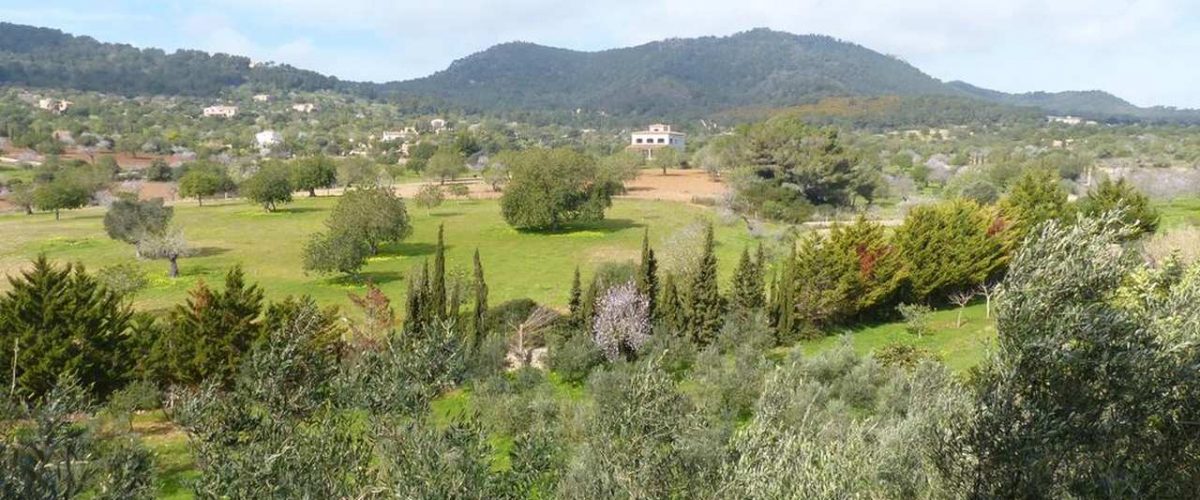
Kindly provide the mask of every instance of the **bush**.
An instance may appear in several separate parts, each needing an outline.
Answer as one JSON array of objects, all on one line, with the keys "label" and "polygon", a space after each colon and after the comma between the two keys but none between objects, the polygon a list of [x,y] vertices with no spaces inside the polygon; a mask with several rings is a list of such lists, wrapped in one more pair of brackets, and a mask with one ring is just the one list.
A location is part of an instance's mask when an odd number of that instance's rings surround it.
[{"label": "bush", "polygon": [[603,360],[603,354],[589,336],[583,332],[578,332],[566,339],[566,341],[549,352],[549,367],[560,375],[565,382],[580,383],[587,379],[593,369],[601,364]]},{"label": "bush", "polygon": [[107,289],[123,297],[131,297],[146,287],[149,283],[146,273],[138,266],[128,263],[122,263],[105,267],[97,271],[96,280]]},{"label": "bush", "polygon": [[886,367],[896,367],[910,369],[915,367],[925,360],[936,360],[937,356],[930,351],[913,345],[897,342],[892,342],[878,349],[873,353],[873,357],[881,364]]},{"label": "bush", "polygon": [[903,318],[905,323],[905,331],[920,338],[933,332],[930,323],[931,308],[923,304],[901,304],[897,306],[897,310]]}]

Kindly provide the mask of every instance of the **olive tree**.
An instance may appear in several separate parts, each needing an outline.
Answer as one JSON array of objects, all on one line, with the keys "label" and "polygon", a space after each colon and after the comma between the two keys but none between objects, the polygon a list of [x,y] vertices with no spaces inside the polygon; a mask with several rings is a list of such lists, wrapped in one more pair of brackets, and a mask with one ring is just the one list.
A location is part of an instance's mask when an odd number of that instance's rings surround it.
[{"label": "olive tree", "polygon": [[611,197],[622,188],[620,182],[602,174],[593,157],[565,148],[551,149],[531,149],[518,152],[506,152],[500,161],[510,167],[510,179],[501,198],[502,216],[514,228],[536,230],[557,229],[565,222],[576,220],[594,221],[603,219],[605,209],[611,205]]},{"label": "olive tree", "polygon": [[264,166],[240,186],[240,193],[250,200],[263,206],[267,212],[274,212],[278,203],[291,203],[293,187],[290,178],[290,174],[285,164],[277,163],[271,163]]}]

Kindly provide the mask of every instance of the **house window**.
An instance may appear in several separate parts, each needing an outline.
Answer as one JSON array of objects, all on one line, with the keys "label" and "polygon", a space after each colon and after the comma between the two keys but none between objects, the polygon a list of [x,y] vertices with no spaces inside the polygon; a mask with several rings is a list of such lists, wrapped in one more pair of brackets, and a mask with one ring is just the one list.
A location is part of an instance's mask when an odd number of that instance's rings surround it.
[{"label": "house window", "polygon": [[662,144],[666,141],[662,138],[658,138],[657,141],[660,144]]},{"label": "house window", "polygon": [[642,138],[639,138],[635,139],[635,141],[637,144],[641,144],[643,143],[643,139]]}]

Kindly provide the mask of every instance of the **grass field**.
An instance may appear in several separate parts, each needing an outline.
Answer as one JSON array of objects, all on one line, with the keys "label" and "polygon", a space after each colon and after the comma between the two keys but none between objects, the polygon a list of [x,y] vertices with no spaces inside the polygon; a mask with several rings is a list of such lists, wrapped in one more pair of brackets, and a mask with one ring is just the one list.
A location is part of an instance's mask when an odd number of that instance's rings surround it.
[{"label": "grass field", "polygon": [[[109,239],[103,231],[103,208],[63,212],[59,222],[50,214],[0,216],[0,274],[12,274],[42,252],[55,261],[77,261],[92,269],[124,262],[136,262],[151,277],[151,286],[136,297],[138,307],[157,310],[181,302],[198,280],[217,284],[230,266],[241,264],[250,280],[261,284],[270,299],[306,293],[325,303],[347,304],[346,293],[362,291],[363,283],[336,277],[305,275],[302,269],[302,248],[309,235],[321,229],[335,198],[300,199],[275,213],[266,213],[260,207],[239,201],[207,202],[203,208],[187,202],[177,206],[175,220],[199,254],[180,260],[182,277],[168,280],[165,261],[135,261],[132,246]],[[521,233],[509,227],[501,218],[496,200],[451,201],[431,211],[409,207],[414,231],[404,242],[388,246],[363,269],[362,278],[374,281],[397,305],[401,304],[408,270],[432,256],[438,224],[445,224],[448,270],[459,269],[469,277],[472,252],[480,249],[493,305],[509,299],[527,297],[552,306],[565,306],[572,273],[577,264],[586,276],[602,262],[637,260],[644,228],[649,228],[654,243],[699,218],[712,218],[712,211],[683,203],[617,199],[603,222],[578,225],[557,233]],[[723,278],[731,274],[739,252],[754,241],[743,225],[725,226],[716,225],[717,248]]]},{"label": "grass field", "polygon": [[1181,197],[1169,200],[1157,200],[1153,202],[1153,206],[1159,210],[1161,218],[1161,226],[1167,228],[1185,226],[1200,226],[1200,197]]}]

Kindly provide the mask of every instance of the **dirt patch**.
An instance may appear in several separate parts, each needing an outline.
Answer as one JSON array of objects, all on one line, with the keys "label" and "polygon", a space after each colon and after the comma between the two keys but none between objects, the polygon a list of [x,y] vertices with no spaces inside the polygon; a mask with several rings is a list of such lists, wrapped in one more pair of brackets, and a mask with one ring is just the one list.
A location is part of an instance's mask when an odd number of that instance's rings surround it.
[{"label": "dirt patch", "polygon": [[723,196],[727,189],[726,185],[718,180],[714,180],[706,171],[693,170],[668,169],[665,176],[661,170],[644,170],[638,178],[626,183],[627,191],[626,198],[689,202],[699,198],[718,199]]}]

